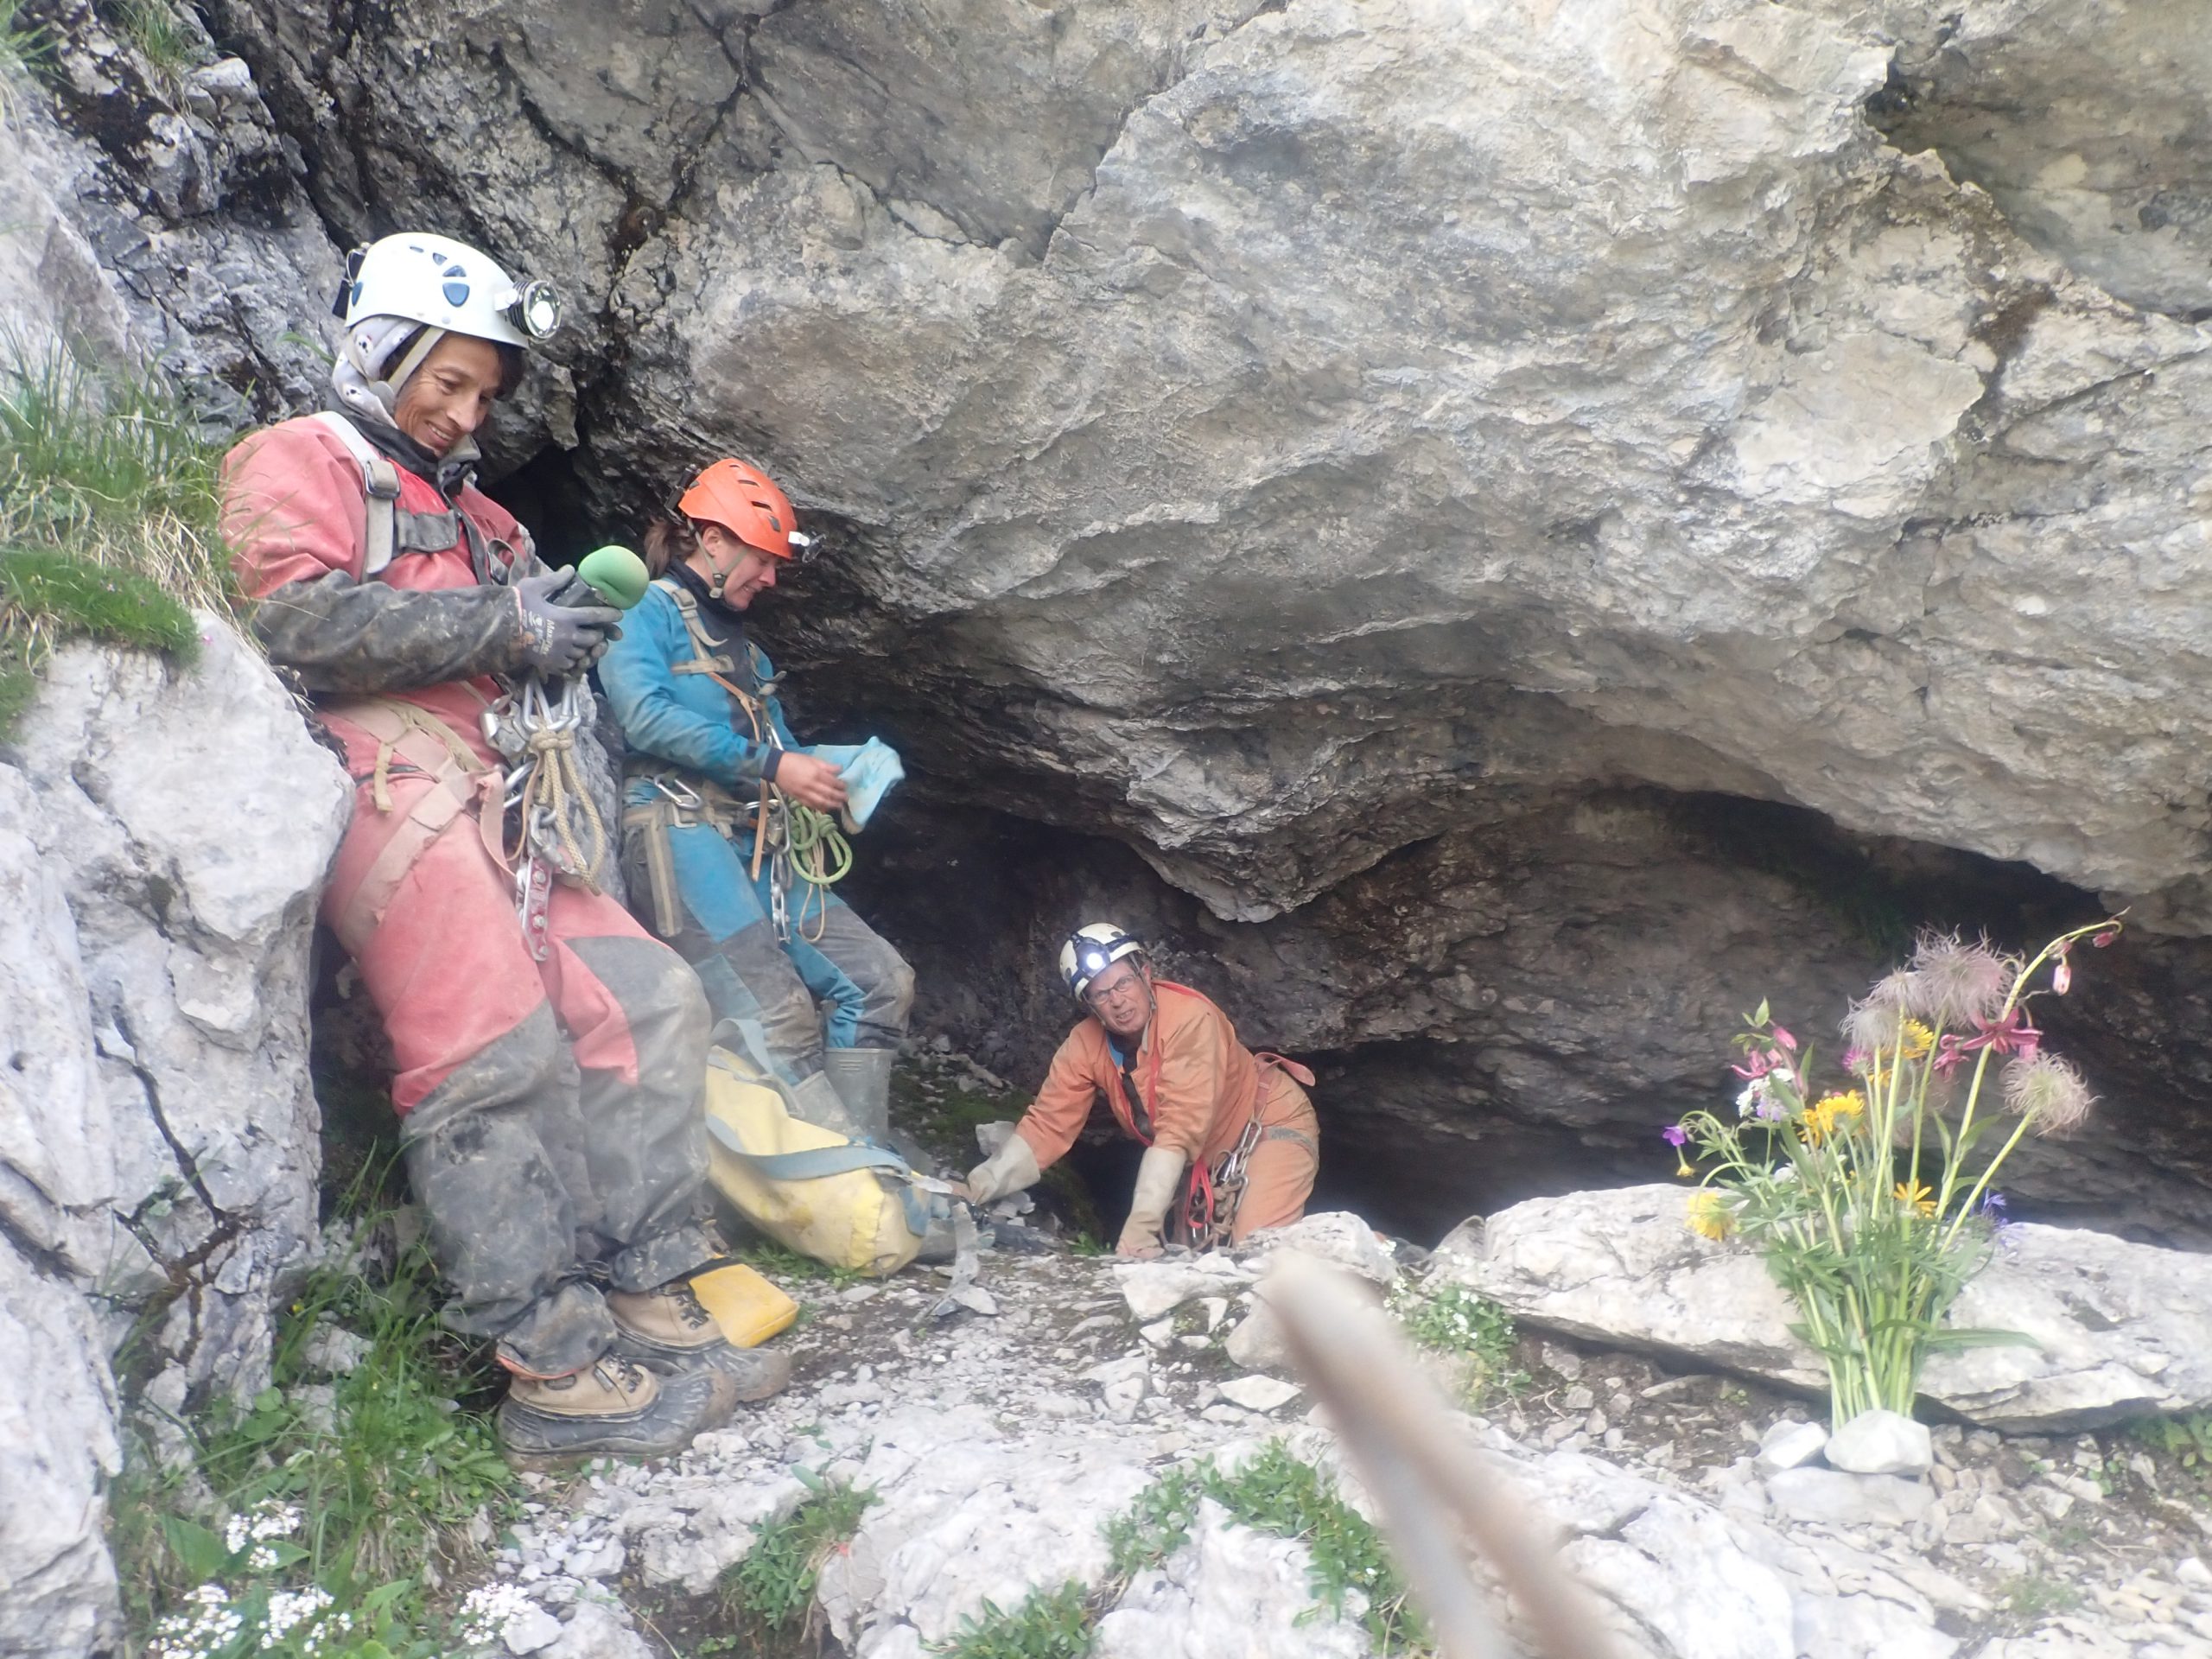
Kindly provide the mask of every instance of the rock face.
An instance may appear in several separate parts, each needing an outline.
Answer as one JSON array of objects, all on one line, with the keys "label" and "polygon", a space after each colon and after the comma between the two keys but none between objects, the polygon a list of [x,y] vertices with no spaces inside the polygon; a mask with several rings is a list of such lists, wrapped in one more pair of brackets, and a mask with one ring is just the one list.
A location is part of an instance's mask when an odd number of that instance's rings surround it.
[{"label": "rock face", "polygon": [[[40,0],[70,40],[64,87],[27,190],[65,278],[91,253],[129,276],[115,316],[270,405],[312,399],[311,340],[339,243],[433,220],[565,287],[575,322],[491,438],[513,499],[555,550],[621,534],[708,454],[753,452],[797,491],[830,550],[762,627],[822,716],[885,731],[907,752],[918,791],[1090,833],[1060,909],[1007,906],[984,933],[910,895],[890,930],[931,972],[924,1007],[1002,1068],[1027,1072],[1064,1015],[1038,945],[1116,886],[1172,926],[1179,972],[1228,996],[1249,1031],[1322,1057],[1344,1199],[1423,1235],[1476,1208],[1649,1169],[1648,1125],[1708,1094],[1733,1014],[1770,993],[1824,1020],[1913,921],[1988,925],[2013,943],[2106,890],[2173,935],[2082,995],[2083,1056],[2108,1104],[2107,1135],[2020,1178],[2044,1211],[2203,1243],[2212,1064],[2197,1040],[2212,965],[2195,762],[2209,709],[2193,662],[2206,378],[2204,52],[2188,0],[2062,1],[1623,0],[1571,9],[1344,0],[765,4],[533,0],[385,8],[370,29],[321,0],[213,0],[205,57],[179,85],[150,73],[80,0]],[[1866,846],[1885,871],[1924,876],[1902,909],[1855,880]]]},{"label": "rock face", "polygon": [[0,320],[35,358],[58,335],[99,359],[156,356],[208,418],[235,427],[316,406],[327,371],[323,339],[338,257],[299,186],[300,152],[274,122],[245,62],[216,51],[190,7],[164,11],[188,61],[159,67],[87,0],[30,0],[18,13],[19,27],[41,29],[52,46],[39,83],[7,85],[0,109]]},{"label": "rock face", "polygon": [[[1027,13],[988,0],[768,9],[511,0],[472,13],[402,6],[378,31],[340,31],[304,0],[223,0],[219,25],[310,154],[318,205],[351,233],[407,208],[449,213],[578,293],[588,321],[565,349],[587,395],[581,467],[596,506],[632,510],[720,446],[757,449],[823,515],[861,609],[817,627],[877,709],[909,707],[915,758],[1025,815],[1108,826],[1223,917],[1269,916],[1513,794],[1621,779],[1801,802],[1853,827],[1965,847],[2137,896],[2177,928],[2212,925],[2195,886],[2208,817],[2189,767],[2209,711],[2187,662],[2206,357],[2185,288],[2202,188],[2170,143],[2203,109],[2187,0],[2139,6],[2118,40],[2096,4],[1621,0],[1595,8],[1146,0]],[[1977,115],[2000,84],[2014,127],[2069,98],[2090,41],[2103,78],[2028,150]],[[1969,188],[1943,162],[2037,168],[2034,180]],[[2144,238],[2082,226],[2133,206]]]},{"label": "rock face", "polygon": [[[1955,1326],[2021,1332],[2030,1343],[1935,1355],[1923,1371],[1922,1393],[1972,1422],[2008,1432],[2037,1433],[2098,1426],[2148,1414],[2192,1413],[2212,1403],[2212,1257],[2139,1245],[2092,1232],[2025,1224],[2006,1226],[1991,1262],[1962,1292],[1949,1317]],[[1686,1227],[1684,1188],[1649,1185],[1528,1202],[1461,1230],[1438,1250],[1452,1274],[1535,1327],[1688,1359],[1804,1389],[1826,1389],[1819,1357],[1789,1333],[1796,1313],[1751,1248],[1700,1238]]]},{"label": "rock face", "polygon": [[110,1351],[137,1330],[126,1357],[151,1413],[144,1431],[158,1444],[161,1418],[219,1392],[246,1399],[267,1382],[274,1300],[314,1236],[319,1119],[308,1082],[305,985],[315,891],[344,824],[351,793],[334,759],[312,741],[268,667],[222,625],[204,618],[201,661],[188,672],[109,650],[70,646],[50,663],[39,701],[0,765],[0,1309],[10,1352],[39,1356],[0,1383],[0,1653],[65,1656],[100,1650],[113,1639],[114,1580],[101,1536],[104,1480],[118,1467],[118,1408]]}]

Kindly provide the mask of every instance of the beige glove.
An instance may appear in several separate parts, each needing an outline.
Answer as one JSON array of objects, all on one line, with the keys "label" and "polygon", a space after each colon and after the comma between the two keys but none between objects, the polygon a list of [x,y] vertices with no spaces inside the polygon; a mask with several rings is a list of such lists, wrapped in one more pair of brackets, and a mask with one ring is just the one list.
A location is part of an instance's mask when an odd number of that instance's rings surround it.
[{"label": "beige glove", "polygon": [[1029,1143],[1019,1134],[1012,1134],[996,1154],[970,1172],[966,1183],[969,1202],[979,1206],[1007,1194],[1026,1189],[1040,1180],[1042,1173]]},{"label": "beige glove", "polygon": [[1155,1146],[1145,1150],[1134,1188],[1131,1210],[1117,1243],[1117,1254],[1126,1256],[1153,1256],[1161,1254],[1161,1235],[1168,1212],[1175,1199],[1187,1160],[1181,1150]]}]

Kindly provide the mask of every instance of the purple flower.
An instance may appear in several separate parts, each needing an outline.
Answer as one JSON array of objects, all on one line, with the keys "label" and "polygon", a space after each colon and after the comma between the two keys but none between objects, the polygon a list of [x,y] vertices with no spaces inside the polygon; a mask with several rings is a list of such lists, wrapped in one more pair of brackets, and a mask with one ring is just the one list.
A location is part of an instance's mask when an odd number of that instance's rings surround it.
[{"label": "purple flower", "polygon": [[1686,1145],[1689,1137],[1687,1131],[1680,1124],[1669,1127],[1662,1131],[1662,1138],[1669,1144],[1678,1148]]}]

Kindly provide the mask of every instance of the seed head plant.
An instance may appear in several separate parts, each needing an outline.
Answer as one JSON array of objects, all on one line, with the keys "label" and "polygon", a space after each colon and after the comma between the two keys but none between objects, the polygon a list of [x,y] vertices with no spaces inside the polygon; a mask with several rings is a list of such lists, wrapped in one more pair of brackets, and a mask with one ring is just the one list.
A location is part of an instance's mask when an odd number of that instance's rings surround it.
[{"label": "seed head plant", "polygon": [[1907,966],[1881,979],[1845,1018],[1840,1075],[1820,1084],[1813,1055],[1761,1005],[1738,1036],[1734,1115],[1695,1110],[1662,1133],[1679,1153],[1678,1175],[1698,1178],[1686,1224],[1708,1239],[1737,1237],[1758,1248],[1803,1318],[1795,1331],[1825,1359],[1837,1424],[1876,1407],[1910,1414],[1926,1357],[1946,1349],[2021,1342],[2013,1333],[1948,1327],[1943,1321],[1962,1288],[1987,1262],[2004,1220],[1995,1176],[2025,1136],[2071,1134],[2085,1122],[2094,1103],[2079,1071],[2045,1049],[2030,1010],[2036,997],[2070,988],[2072,950],[2085,938],[2100,948],[2117,938],[2121,923],[2113,918],[2063,933],[2026,960],[1948,932],[1923,935]]}]

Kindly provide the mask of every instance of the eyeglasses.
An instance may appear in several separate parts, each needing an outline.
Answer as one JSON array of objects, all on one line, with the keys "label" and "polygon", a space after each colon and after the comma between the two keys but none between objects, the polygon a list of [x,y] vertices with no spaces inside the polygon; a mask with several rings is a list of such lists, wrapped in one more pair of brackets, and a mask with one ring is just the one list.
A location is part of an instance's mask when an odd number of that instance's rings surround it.
[{"label": "eyeglasses", "polygon": [[1095,982],[1084,991],[1084,1001],[1095,1007],[1110,1001],[1122,1001],[1126,994],[1141,993],[1144,988],[1144,980],[1135,969],[1130,969],[1111,985],[1101,985]]}]

